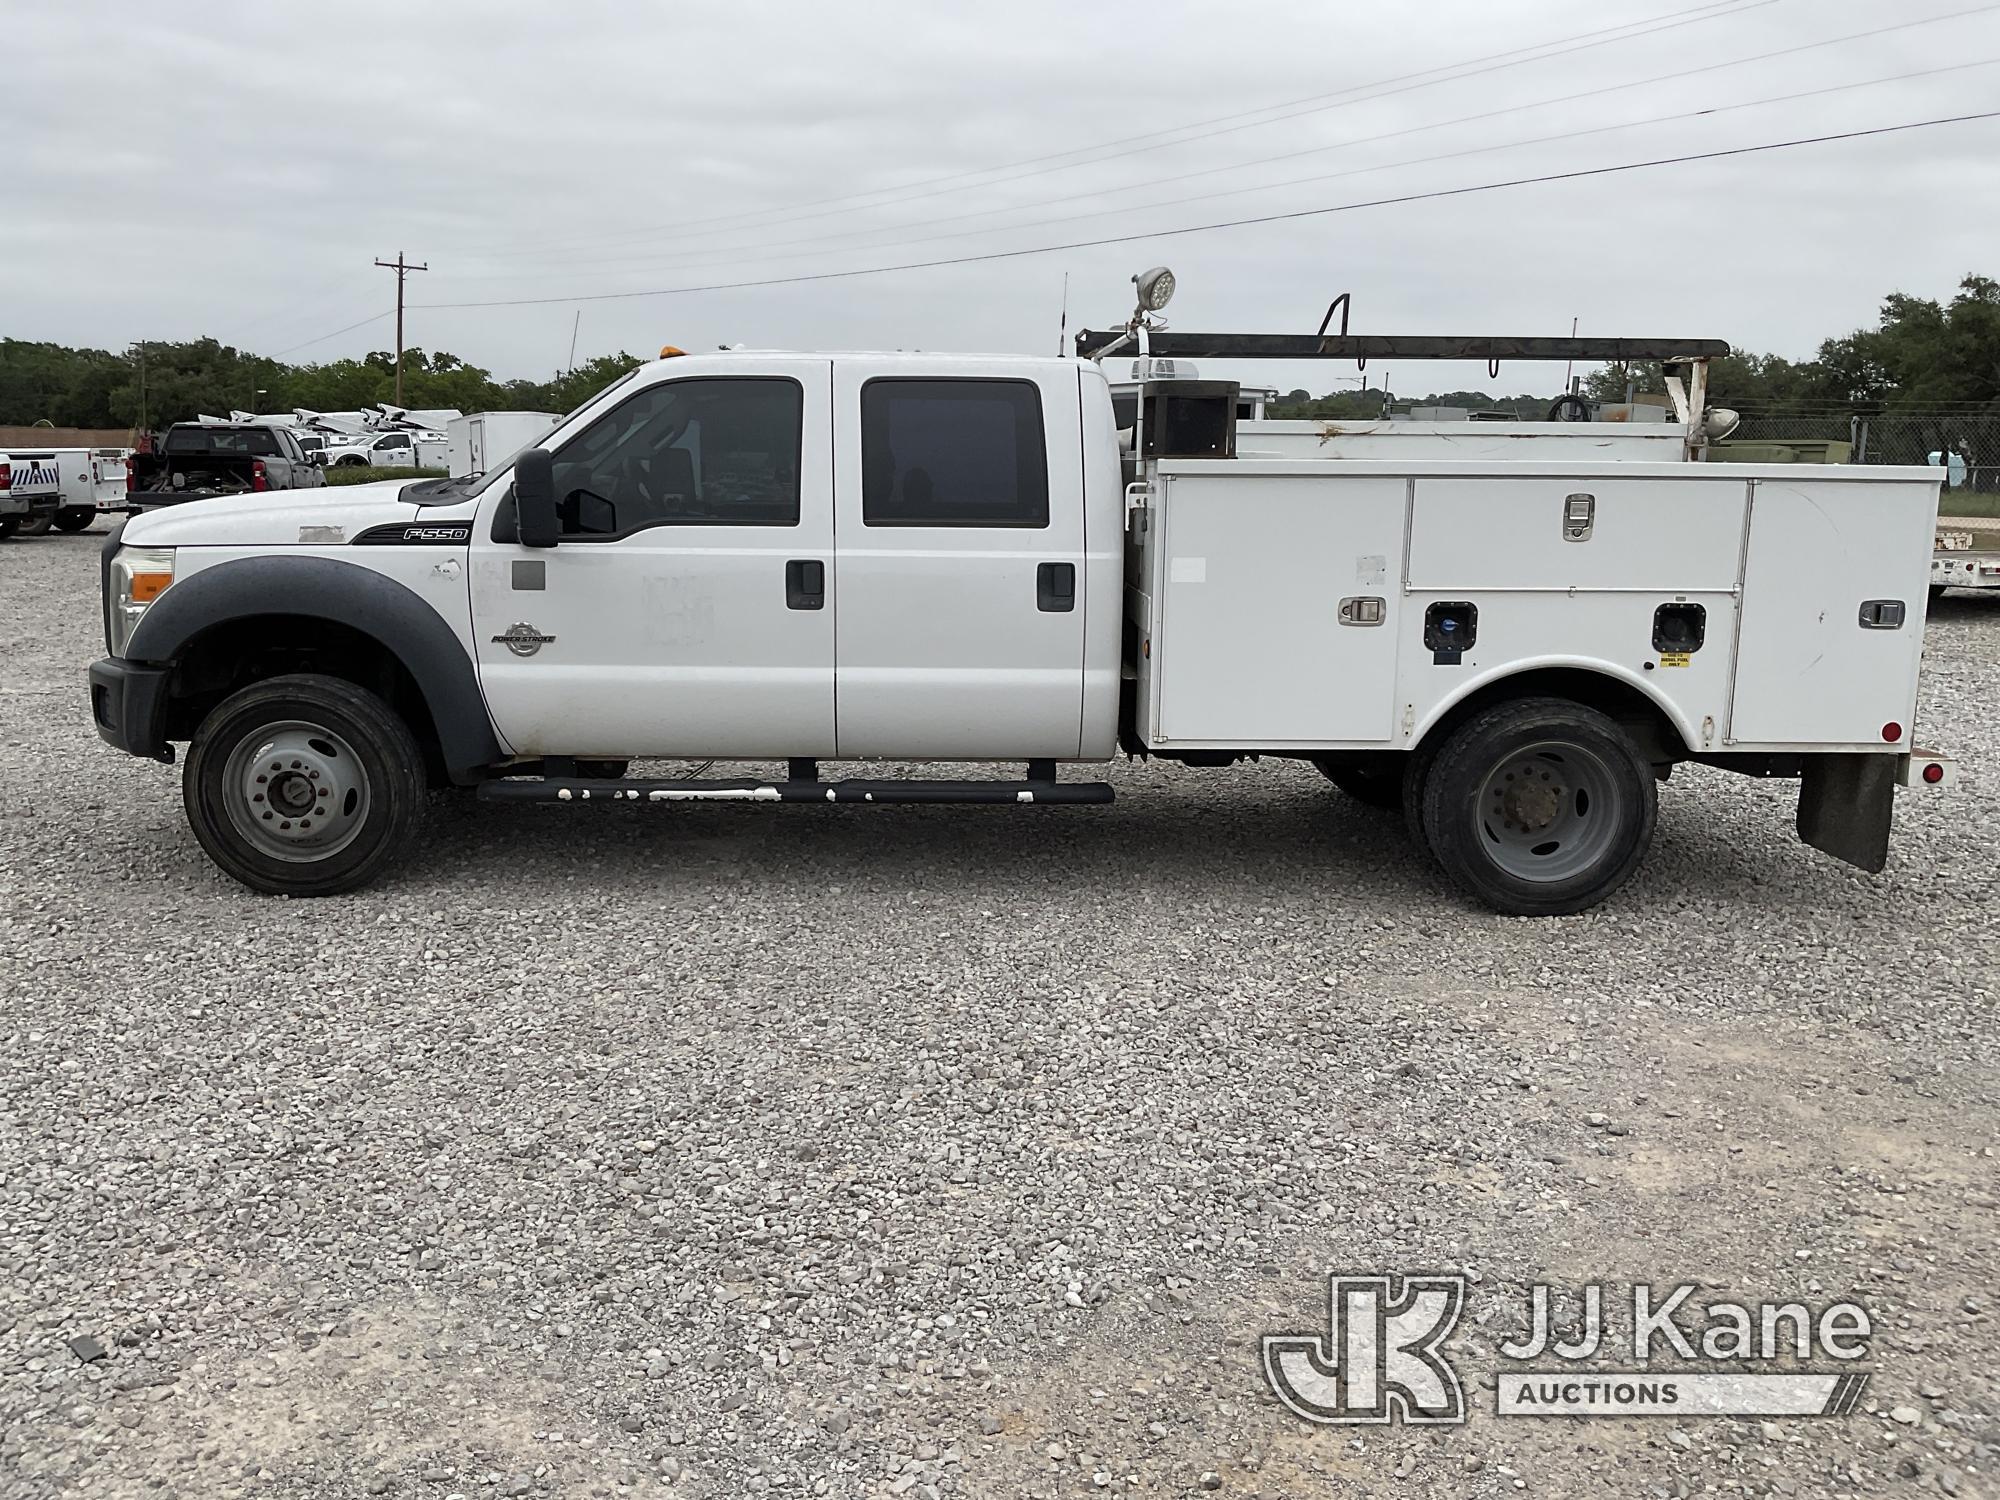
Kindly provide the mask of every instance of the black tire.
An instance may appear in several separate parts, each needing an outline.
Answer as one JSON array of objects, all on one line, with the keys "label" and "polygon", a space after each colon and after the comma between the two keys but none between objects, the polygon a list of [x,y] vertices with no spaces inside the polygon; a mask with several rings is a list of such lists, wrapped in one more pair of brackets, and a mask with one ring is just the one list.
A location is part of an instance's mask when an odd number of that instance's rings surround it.
[{"label": "black tire", "polygon": [[1927,604],[1934,604],[1946,594],[1947,590],[1947,585],[1929,585]]},{"label": "black tire", "polygon": [[1368,763],[1334,757],[1318,757],[1312,762],[1326,779],[1356,801],[1373,808],[1394,809],[1401,807],[1403,792],[1403,767],[1400,760]]},{"label": "black tire", "polygon": [[0,541],[11,539],[18,533],[23,517],[17,514],[11,514],[4,516],[0,516]]},{"label": "black tire", "polygon": [[[273,678],[240,690],[211,711],[199,728],[183,769],[183,805],[197,840],[220,868],[250,888],[270,894],[319,897],[354,890],[378,878],[409,851],[420,829],[426,802],[424,753],[402,720],[375,694],[337,678],[299,673]],[[288,801],[303,810],[286,818]]]},{"label": "black tire", "polygon": [[1427,860],[1432,858],[1428,837],[1423,824],[1422,805],[1429,778],[1445,736],[1433,732],[1429,739],[1407,754],[1402,781],[1400,803],[1407,832],[1420,857]]},{"label": "black tire", "polygon": [[51,530],[56,515],[56,511],[46,511],[19,518],[17,534],[21,536],[43,536]]},{"label": "black tire", "polygon": [[1426,841],[1450,881],[1462,892],[1507,915],[1542,916],[1577,913],[1606,899],[1628,880],[1648,848],[1657,818],[1656,782],[1650,765],[1621,726],[1595,710],[1559,699],[1539,698],[1500,704],[1471,717],[1440,748],[1419,799]]},{"label": "black tire", "polygon": [[629,761],[621,759],[579,759],[576,763],[576,773],[579,778],[602,780],[619,780],[625,777],[629,769]]},{"label": "black tire", "polygon": [[96,518],[95,507],[77,506],[59,508],[54,518],[55,529],[64,533],[76,533],[84,531]]}]

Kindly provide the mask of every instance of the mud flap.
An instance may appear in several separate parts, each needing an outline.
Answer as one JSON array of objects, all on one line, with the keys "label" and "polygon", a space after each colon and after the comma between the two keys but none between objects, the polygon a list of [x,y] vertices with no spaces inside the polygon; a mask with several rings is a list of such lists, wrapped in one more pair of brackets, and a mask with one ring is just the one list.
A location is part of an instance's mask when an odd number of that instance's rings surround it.
[{"label": "mud flap", "polygon": [[1802,842],[1870,873],[1879,873],[1887,863],[1898,758],[1892,754],[1821,754],[1804,758],[1796,824]]}]

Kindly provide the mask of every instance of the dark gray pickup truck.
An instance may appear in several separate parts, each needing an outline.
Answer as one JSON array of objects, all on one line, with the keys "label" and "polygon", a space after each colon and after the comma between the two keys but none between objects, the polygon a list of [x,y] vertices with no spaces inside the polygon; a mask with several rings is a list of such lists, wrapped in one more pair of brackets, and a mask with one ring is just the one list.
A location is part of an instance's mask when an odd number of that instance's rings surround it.
[{"label": "dark gray pickup truck", "polygon": [[218,425],[187,423],[170,426],[156,452],[134,454],[131,459],[129,501],[143,508],[220,495],[319,487],[326,483],[321,463],[307,456],[294,435],[286,429],[259,425]]}]

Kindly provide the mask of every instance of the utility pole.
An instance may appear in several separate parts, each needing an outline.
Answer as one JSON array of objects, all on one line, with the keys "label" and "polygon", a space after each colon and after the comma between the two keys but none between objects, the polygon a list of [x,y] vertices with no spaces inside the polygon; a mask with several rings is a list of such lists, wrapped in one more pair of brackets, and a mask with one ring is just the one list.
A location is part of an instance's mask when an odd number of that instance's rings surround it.
[{"label": "utility pole", "polygon": [[400,251],[394,263],[377,258],[374,263],[378,267],[395,270],[397,276],[395,351],[395,405],[403,406],[404,288],[406,275],[411,272],[428,270],[427,264],[406,263],[404,253]]}]

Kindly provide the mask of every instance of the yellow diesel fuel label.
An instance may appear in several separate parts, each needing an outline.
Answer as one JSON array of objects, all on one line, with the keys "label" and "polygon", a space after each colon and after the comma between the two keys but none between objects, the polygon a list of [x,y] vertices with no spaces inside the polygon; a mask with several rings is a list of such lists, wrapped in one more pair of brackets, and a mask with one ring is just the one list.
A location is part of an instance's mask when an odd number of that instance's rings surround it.
[{"label": "yellow diesel fuel label", "polygon": [[1676,653],[1668,652],[1660,654],[1659,665],[1663,668],[1689,666],[1691,659],[1691,653]]}]

